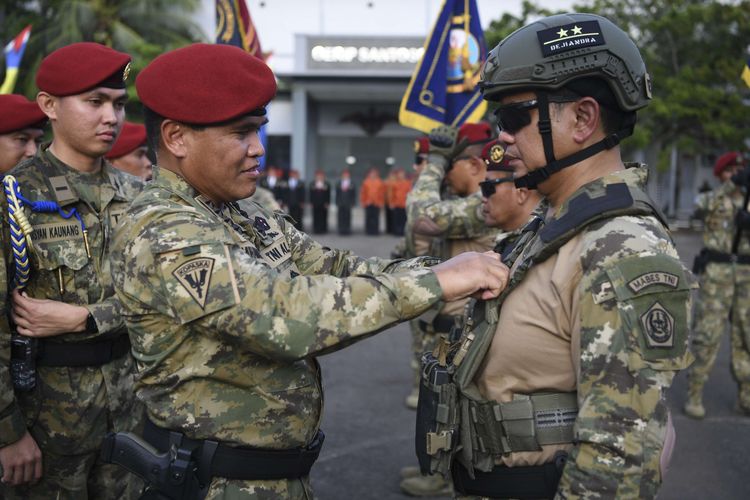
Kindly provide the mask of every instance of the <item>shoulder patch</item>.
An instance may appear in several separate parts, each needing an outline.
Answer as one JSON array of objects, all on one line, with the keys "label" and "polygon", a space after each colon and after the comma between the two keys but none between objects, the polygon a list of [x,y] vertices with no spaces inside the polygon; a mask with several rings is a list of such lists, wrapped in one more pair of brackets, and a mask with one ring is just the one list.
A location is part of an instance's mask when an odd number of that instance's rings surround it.
[{"label": "shoulder patch", "polygon": [[628,286],[634,293],[638,293],[642,290],[653,285],[664,285],[673,288],[679,287],[680,277],[672,273],[661,271],[654,271],[646,273],[640,275],[628,282]]},{"label": "shoulder patch", "polygon": [[201,257],[187,261],[174,270],[172,274],[198,304],[203,309],[205,306],[206,299],[210,285],[211,277],[215,259],[206,257]]},{"label": "shoulder patch", "polygon": [[646,339],[649,347],[665,347],[670,348],[674,346],[675,320],[671,313],[657,301],[640,316],[640,320],[643,331],[646,335]]}]

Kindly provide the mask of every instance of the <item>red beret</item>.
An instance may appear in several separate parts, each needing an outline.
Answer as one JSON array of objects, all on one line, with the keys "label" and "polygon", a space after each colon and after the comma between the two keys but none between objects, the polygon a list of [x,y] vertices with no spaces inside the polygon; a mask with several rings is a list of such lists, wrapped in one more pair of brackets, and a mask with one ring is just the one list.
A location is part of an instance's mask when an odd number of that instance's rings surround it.
[{"label": "red beret", "polygon": [[111,150],[104,156],[108,159],[115,159],[130,153],[146,143],[146,130],[144,125],[129,122],[125,122],[116,141]]},{"label": "red beret", "polygon": [[514,172],[514,169],[508,164],[508,160],[505,154],[505,146],[500,140],[494,140],[487,143],[482,150],[481,157],[487,165],[487,171],[497,171]]},{"label": "red beret", "polygon": [[429,137],[421,137],[414,141],[414,150],[417,155],[425,155],[429,153]]},{"label": "red beret", "polygon": [[743,158],[739,152],[734,151],[732,152],[728,152],[720,156],[717,160],[714,166],[713,172],[716,177],[719,177],[724,170],[731,166],[737,165],[741,166],[745,165],[744,164]]},{"label": "red beret", "polygon": [[81,42],[69,45],[56,50],[43,59],[36,76],[36,83],[39,89],[55,96],[65,96],[79,94],[93,88],[101,86],[115,88],[124,88],[130,69],[130,56],[100,44],[91,42]]},{"label": "red beret", "polygon": [[208,44],[198,43],[166,53],[156,58],[140,72],[136,80],[137,92],[143,104],[156,113],[166,118],[193,124],[209,124],[222,122],[261,110],[274,97],[276,90],[276,79],[269,67],[260,59],[235,46],[220,44]]},{"label": "red beret", "polygon": [[4,95],[0,95],[0,134],[5,134],[31,127],[35,127],[42,128],[47,121],[47,117],[41,110],[36,102],[30,101],[23,96],[14,94],[8,94]]},{"label": "red beret", "polygon": [[468,140],[469,145],[478,144],[482,144],[493,139],[493,134],[491,126],[485,122],[481,122],[479,123],[467,123],[461,126],[458,132],[457,141],[460,141],[465,138]]}]

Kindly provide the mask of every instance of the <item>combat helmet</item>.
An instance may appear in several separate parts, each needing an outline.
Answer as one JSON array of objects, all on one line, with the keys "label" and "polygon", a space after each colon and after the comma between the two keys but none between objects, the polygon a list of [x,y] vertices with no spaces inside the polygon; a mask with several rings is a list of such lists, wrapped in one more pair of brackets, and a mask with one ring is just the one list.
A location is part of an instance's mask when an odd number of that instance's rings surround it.
[{"label": "combat helmet", "polygon": [[[621,139],[632,134],[635,123],[635,111],[648,105],[651,95],[651,82],[639,50],[627,34],[606,18],[589,13],[568,13],[543,18],[517,30],[504,39],[491,51],[483,68],[479,85],[486,100],[497,101],[507,94],[524,91],[535,91],[539,99],[540,127],[547,159],[547,166],[519,179],[518,185],[533,188],[556,171],[618,144]],[[580,95],[590,95],[603,105],[619,108],[626,115],[619,130],[598,143],[568,158],[556,160],[552,152],[551,133],[544,122],[549,120],[547,93],[564,87]],[[609,91],[597,92],[592,82],[608,87]]]}]

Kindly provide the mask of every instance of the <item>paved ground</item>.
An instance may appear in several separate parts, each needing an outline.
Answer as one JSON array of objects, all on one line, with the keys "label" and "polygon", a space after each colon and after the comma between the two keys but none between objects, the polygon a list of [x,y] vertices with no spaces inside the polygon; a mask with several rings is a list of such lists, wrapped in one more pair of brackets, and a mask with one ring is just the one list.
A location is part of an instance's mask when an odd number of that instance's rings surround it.
[{"label": "paved ground", "polygon": [[[413,449],[414,412],[407,410],[403,403],[410,385],[409,354],[409,330],[404,324],[342,351],[321,358],[326,396],[323,427],[327,434],[326,444],[312,474],[317,497],[321,499],[405,499],[398,487],[401,466],[416,464]],[[709,417],[702,421],[693,421],[683,416],[680,409],[684,401],[685,383],[684,373],[678,376],[669,394],[678,435],[678,441],[670,470],[659,498],[665,500],[702,499],[750,499],[750,464],[748,450],[750,443],[750,419],[737,416],[732,409],[737,392],[729,371],[728,339],[725,338],[719,358],[707,388],[705,402]],[[362,235],[361,225],[356,226],[355,234],[347,237],[328,235],[316,239],[330,246],[350,249],[357,254],[387,257],[398,239],[391,236],[370,237]],[[691,232],[679,232],[675,238],[684,262],[691,262],[700,245],[698,234]],[[361,219],[355,214],[355,222]]]}]

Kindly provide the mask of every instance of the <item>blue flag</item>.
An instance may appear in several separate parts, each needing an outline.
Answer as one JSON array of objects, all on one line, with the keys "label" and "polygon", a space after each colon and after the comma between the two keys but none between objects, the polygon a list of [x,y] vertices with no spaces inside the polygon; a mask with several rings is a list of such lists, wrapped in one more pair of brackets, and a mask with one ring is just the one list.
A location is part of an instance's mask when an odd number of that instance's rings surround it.
[{"label": "blue flag", "polygon": [[477,122],[485,115],[486,105],[477,86],[481,67],[487,57],[487,50],[475,0],[445,0],[433,29],[426,42],[424,55],[415,70],[400,106],[399,121],[401,125],[426,132],[439,125],[448,124],[456,127],[466,122]]}]

